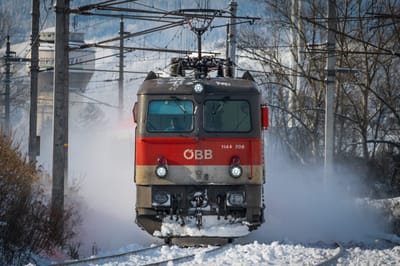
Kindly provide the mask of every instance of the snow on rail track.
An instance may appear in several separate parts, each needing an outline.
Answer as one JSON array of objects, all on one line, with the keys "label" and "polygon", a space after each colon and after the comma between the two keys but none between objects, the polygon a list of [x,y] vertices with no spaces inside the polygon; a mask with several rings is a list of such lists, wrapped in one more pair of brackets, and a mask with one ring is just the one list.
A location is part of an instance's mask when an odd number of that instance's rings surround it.
[{"label": "snow on rail track", "polygon": [[157,266],[167,264],[171,262],[174,263],[188,261],[193,259],[200,254],[202,255],[200,256],[208,255],[213,252],[226,248],[229,246],[233,245],[232,244],[228,244],[230,245],[224,246],[210,247],[202,252],[195,252],[191,254],[177,257],[169,259],[162,260],[155,262],[147,264],[143,264],[146,266]]},{"label": "snow on rail track", "polygon": [[332,256],[321,262],[316,265],[319,266],[323,266],[336,265],[337,260],[344,254],[344,249],[341,244],[337,243],[335,243],[336,248],[337,252]]},{"label": "snow on rail track", "polygon": [[57,266],[76,265],[86,265],[90,263],[99,262],[105,261],[105,260],[109,261],[114,259],[131,255],[137,255],[158,249],[158,248],[162,248],[165,244],[161,245],[157,245],[141,249],[115,254],[103,256],[93,257],[88,258],[79,260],[68,261],[66,262],[55,264],[50,264],[53,266]]},{"label": "snow on rail track", "polygon": [[337,254],[336,246],[320,243],[308,245],[289,243],[284,243],[276,241],[269,243],[259,243],[256,241],[245,244],[234,244],[221,251],[206,257],[197,256],[194,260],[177,264],[182,266],[195,265],[269,265],[315,265],[329,259]]},{"label": "snow on rail track", "polygon": [[[52,264],[52,266],[70,265],[118,265],[121,263],[125,265],[142,265],[144,266],[167,265],[171,262],[174,265],[225,265],[229,264],[236,265],[246,265],[250,263],[254,265],[270,264],[276,262],[287,264],[297,264],[307,261],[308,264],[315,265],[330,265],[337,260],[339,253],[342,253],[341,248],[337,251],[338,245],[333,248],[331,245],[322,244],[324,247],[320,245],[306,247],[299,245],[285,244],[274,242],[269,244],[259,243],[256,241],[253,243],[229,244],[221,246],[195,247],[182,248],[175,245],[157,245],[145,248],[111,255],[94,257],[80,260],[69,261],[57,264]],[[308,254],[302,254],[307,249],[315,250]],[[262,250],[266,251],[265,255],[260,256]]]},{"label": "snow on rail track", "polygon": [[50,264],[53,266],[76,265],[95,265],[105,263],[117,263],[124,258],[130,263],[134,263],[136,265],[163,265],[169,262],[178,262],[187,261],[192,259],[199,255],[203,256],[210,253],[231,245],[223,246],[195,247],[181,248],[175,245],[171,246],[164,244],[141,249],[111,255],[94,257],[78,260],[69,261],[56,264]]},{"label": "snow on rail track", "polygon": [[400,265],[400,246],[392,239],[383,240],[375,237],[366,242],[349,242],[334,245],[321,242],[310,244],[293,243],[285,241],[276,241],[268,243],[260,243],[256,241],[249,243],[233,243],[222,246],[192,247],[184,248],[174,245],[164,245],[152,246],[148,248],[142,248],[130,246],[131,251],[107,256],[97,257],[76,261],[71,261],[55,265],[105,265],[109,266],[120,265],[130,266],[131,265],[177,265],[184,266],[211,265],[215,266],[224,265],[329,265],[366,265],[370,264],[379,265]]}]

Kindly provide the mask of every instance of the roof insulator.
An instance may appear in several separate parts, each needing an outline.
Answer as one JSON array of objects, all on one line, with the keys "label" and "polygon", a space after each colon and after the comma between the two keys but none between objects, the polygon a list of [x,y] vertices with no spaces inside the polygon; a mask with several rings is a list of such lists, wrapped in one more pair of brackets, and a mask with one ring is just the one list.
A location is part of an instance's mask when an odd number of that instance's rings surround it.
[{"label": "roof insulator", "polygon": [[152,71],[150,71],[145,79],[146,80],[148,80],[157,79],[158,77],[156,73]]},{"label": "roof insulator", "polygon": [[251,72],[247,71],[243,74],[242,79],[253,81],[255,81],[253,77],[250,73]]}]

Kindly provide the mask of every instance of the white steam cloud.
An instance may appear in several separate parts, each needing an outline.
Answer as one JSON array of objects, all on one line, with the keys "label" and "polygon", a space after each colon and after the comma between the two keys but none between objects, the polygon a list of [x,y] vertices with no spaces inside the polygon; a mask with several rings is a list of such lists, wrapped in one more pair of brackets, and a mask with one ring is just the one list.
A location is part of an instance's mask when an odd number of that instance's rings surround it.
[{"label": "white steam cloud", "polygon": [[[83,222],[78,240],[82,242],[81,255],[90,255],[93,242],[97,245],[99,251],[114,250],[132,243],[147,245],[159,241],[142,230],[135,224],[135,205],[136,193],[133,178],[134,150],[134,125],[131,117],[126,116],[124,125],[118,122],[118,111],[107,109],[107,118],[102,121],[83,126],[76,123],[70,124],[69,171],[70,180],[77,179],[80,184],[80,194],[84,200],[81,204]],[[255,239],[261,242],[266,242],[283,240],[306,243],[341,241],[364,241],[375,235],[383,232],[385,228],[382,216],[359,203],[354,192],[362,186],[355,181],[356,177],[349,174],[337,176],[325,186],[322,177],[322,168],[310,169],[301,169],[290,165],[284,153],[271,150],[272,136],[267,136],[266,167],[267,181],[264,187],[266,208],[265,213],[266,222],[253,234],[244,239]]]},{"label": "white steam cloud", "polygon": [[[355,174],[339,174],[324,182],[322,167],[308,169],[292,166],[284,153],[267,147],[266,165],[267,181],[264,187],[266,208],[265,213],[265,224],[254,234],[250,235],[250,238],[255,238],[260,241],[270,241],[283,240],[295,242],[312,243],[319,241],[329,242],[338,241],[368,241],[386,229],[386,225],[382,215],[375,210],[361,203],[363,201],[357,198],[357,192],[361,190],[362,184],[355,181],[361,179]],[[269,134],[267,142],[273,144],[274,138]]]},{"label": "white steam cloud", "polygon": [[[118,122],[118,110],[108,107],[102,107],[103,116],[96,121],[82,120],[78,118],[82,113],[82,106],[71,108],[70,122],[69,171],[70,184],[75,179],[80,185],[79,193],[83,199],[81,203],[83,223],[77,241],[82,242],[80,255],[90,255],[93,243],[97,245],[99,251],[113,250],[132,243],[145,245],[161,241],[150,236],[135,224],[135,209],[136,191],[133,179],[134,171],[134,126],[129,109],[125,111],[123,123]],[[359,203],[357,192],[363,187],[356,174],[347,173],[336,176],[324,185],[322,168],[306,169],[290,165],[289,160],[281,150],[273,149],[274,138],[269,132],[266,141],[266,166],[267,180],[264,187],[265,197],[265,223],[254,233],[245,238],[265,242],[284,240],[306,243],[341,241],[364,241],[386,230],[383,216]],[[52,140],[50,125],[41,132],[41,155],[38,160],[51,172],[51,158]],[[126,100],[126,104],[133,104],[134,99]],[[136,95],[132,90],[128,95]]]},{"label": "white steam cloud", "polygon": [[[157,241],[135,225],[135,209],[136,193],[134,179],[134,124],[129,109],[124,111],[123,118],[119,119],[118,109],[100,105],[95,103],[95,108],[89,112],[86,108],[92,109],[91,104],[82,104],[70,106],[68,179],[70,185],[77,182],[79,189],[80,207],[82,223],[78,229],[80,233],[74,241],[81,243],[80,254],[84,256],[91,255],[94,242],[99,252],[117,249],[131,243],[148,244]],[[41,155],[38,159],[40,164],[51,173],[52,155],[52,136],[51,123],[47,123],[46,128],[41,129]],[[93,119],[81,118],[86,111]],[[126,105],[133,105],[132,99],[126,101]]]}]

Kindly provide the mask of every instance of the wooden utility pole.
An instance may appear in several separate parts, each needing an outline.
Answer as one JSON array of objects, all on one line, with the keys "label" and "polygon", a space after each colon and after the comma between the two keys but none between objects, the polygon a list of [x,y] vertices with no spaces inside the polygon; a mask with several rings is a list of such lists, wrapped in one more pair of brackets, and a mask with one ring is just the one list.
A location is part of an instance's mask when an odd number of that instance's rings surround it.
[{"label": "wooden utility pole", "polygon": [[124,33],[124,23],[123,18],[121,15],[120,22],[120,33],[119,31],[120,36],[120,40],[119,59],[119,77],[118,81],[119,91],[118,97],[119,101],[119,119],[122,120],[123,112],[123,108],[124,88],[124,37],[123,39]]},{"label": "wooden utility pole", "polygon": [[328,0],[328,33],[327,48],[328,52],[327,63],[326,95],[325,104],[325,149],[324,172],[325,180],[327,180],[331,177],[333,173],[334,153],[334,99],[336,76],[336,71],[335,67],[336,63],[335,46],[335,33],[337,29],[336,4],[336,0]]},{"label": "wooden utility pole", "polygon": [[32,23],[31,46],[31,55],[30,78],[31,83],[30,104],[29,143],[28,152],[29,160],[32,162],[36,161],[36,157],[39,153],[39,143],[37,140],[37,111],[38,89],[38,76],[39,68],[38,64],[39,44],[39,29],[40,7],[40,0],[32,0]]},{"label": "wooden utility pole", "polygon": [[63,223],[64,203],[64,186],[67,182],[68,174],[68,123],[69,85],[68,81],[69,45],[69,0],[56,0],[55,10],[56,14],[55,39],[55,50],[54,81],[54,97],[53,148],[53,166],[52,205],[52,218],[57,233],[62,234],[64,225]]}]

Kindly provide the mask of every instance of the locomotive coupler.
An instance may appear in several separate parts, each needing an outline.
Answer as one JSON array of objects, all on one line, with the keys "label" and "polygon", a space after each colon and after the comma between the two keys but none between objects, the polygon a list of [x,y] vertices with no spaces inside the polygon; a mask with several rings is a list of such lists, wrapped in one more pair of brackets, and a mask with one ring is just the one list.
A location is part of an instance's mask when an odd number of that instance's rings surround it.
[{"label": "locomotive coupler", "polygon": [[202,226],[202,213],[200,209],[198,208],[197,208],[195,213],[196,225],[198,227],[199,231]]},{"label": "locomotive coupler", "polygon": [[183,216],[179,216],[180,218],[181,223],[180,224],[181,226],[185,226],[185,221]]},{"label": "locomotive coupler", "polygon": [[200,229],[202,225],[202,216],[203,216],[202,212],[202,208],[205,208],[208,204],[207,191],[205,191],[205,193],[200,192],[196,192],[193,197],[191,203],[192,201],[192,205],[195,209],[195,214],[194,214],[196,222],[196,226]]},{"label": "locomotive coupler", "polygon": [[220,211],[221,213],[221,207],[223,200],[221,195],[218,195],[217,198],[217,219],[220,220],[221,215]]}]

